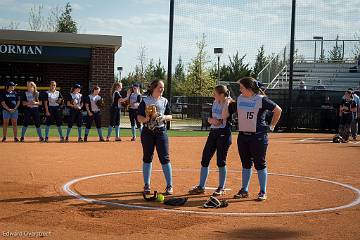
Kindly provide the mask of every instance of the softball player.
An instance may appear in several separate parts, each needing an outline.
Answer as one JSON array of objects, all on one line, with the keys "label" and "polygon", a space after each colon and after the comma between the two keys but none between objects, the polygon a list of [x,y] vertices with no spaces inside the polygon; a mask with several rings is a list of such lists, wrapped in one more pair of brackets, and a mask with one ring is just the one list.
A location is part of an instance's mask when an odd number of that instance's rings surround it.
[{"label": "softball player", "polygon": [[49,134],[50,127],[52,122],[55,120],[59,135],[60,139],[60,142],[64,142],[64,137],[63,137],[61,125],[62,125],[62,110],[61,106],[63,103],[63,98],[62,94],[58,91],[56,89],[56,82],[51,80],[50,84],[50,88],[49,90],[45,92],[44,101],[45,113],[46,117],[45,138],[45,142],[48,142]]},{"label": "softball player", "polygon": [[115,128],[115,141],[121,141],[120,134],[120,124],[121,106],[122,98],[120,93],[122,89],[122,83],[116,82],[115,82],[112,87],[111,91],[112,103],[110,109],[110,123],[108,129],[108,133],[106,139],[106,141],[110,141],[110,139],[113,128]]},{"label": "softball player", "polygon": [[226,163],[227,153],[232,142],[231,137],[231,124],[230,122],[234,107],[229,107],[230,103],[231,105],[235,104],[231,102],[230,93],[226,86],[220,85],[215,87],[214,94],[215,99],[213,103],[211,113],[207,121],[211,124],[210,128],[210,132],[203,150],[202,156],[200,176],[200,181],[199,185],[189,191],[189,194],[201,194],[205,193],[205,186],[209,171],[209,164],[216,151],[217,154],[217,165],[219,169],[219,185],[213,194],[215,196],[223,195],[225,186],[227,172]]},{"label": "softball player", "polygon": [[142,127],[140,123],[137,119],[138,108],[141,101],[140,86],[137,84],[133,84],[131,89],[130,94],[128,97],[129,103],[129,116],[131,124],[131,127],[132,137],[131,141],[135,141],[136,139],[136,126],[139,130],[140,128],[140,134],[142,130]]},{"label": "softball player", "polygon": [[37,87],[35,83],[33,82],[27,82],[27,91],[24,92],[22,96],[22,103],[25,109],[24,110],[24,115],[23,126],[21,135],[20,142],[24,142],[24,140],[25,134],[31,119],[32,118],[36,127],[36,129],[39,139],[40,143],[44,141],[41,130],[40,125],[41,125],[40,121],[40,117],[39,106],[41,105],[41,101],[39,99],[39,92],[37,91]]},{"label": "softball player", "polygon": [[138,117],[138,121],[144,124],[143,130],[141,133],[141,141],[143,149],[143,164],[144,190],[144,194],[150,194],[150,183],[153,157],[155,146],[157,151],[160,162],[161,162],[166,181],[165,195],[169,195],[173,194],[172,171],[169,156],[169,142],[166,129],[166,121],[171,121],[172,119],[171,113],[168,100],[162,96],[164,89],[164,83],[160,80],[154,80],[150,85],[148,91],[148,96],[143,99],[139,106]]},{"label": "softball player", "polygon": [[350,135],[351,131],[351,125],[355,117],[355,114],[357,110],[357,106],[356,103],[353,98],[353,93],[351,90],[347,90],[349,91],[346,91],[343,99],[340,105],[339,114],[340,118],[339,133],[345,142],[348,142],[349,140]]},{"label": "softball player", "polygon": [[[237,142],[238,146],[238,149],[242,164],[242,187],[238,193],[233,198],[246,198],[249,196],[248,192],[249,184],[252,173],[252,165],[254,164],[256,170],[257,170],[260,187],[260,191],[258,195],[258,201],[264,201],[267,197],[266,193],[267,177],[267,173],[266,154],[268,143],[267,131],[273,131],[280,118],[282,110],[278,105],[265,96],[263,92],[260,88],[258,82],[254,79],[250,77],[244,77],[239,82],[241,95],[238,97],[236,106],[238,115],[238,123],[239,133]],[[273,116],[270,125],[267,124],[265,120],[267,111],[273,112]]]},{"label": "softball player", "polygon": [[100,142],[104,142],[105,141],[102,134],[101,121],[101,113],[100,104],[103,100],[101,96],[99,95],[100,91],[101,90],[99,86],[95,86],[92,90],[92,93],[86,97],[85,102],[85,107],[88,115],[85,132],[84,141],[87,142],[88,137],[93,121],[95,121],[95,123],[97,130]]},{"label": "softball player", "polygon": [[10,118],[13,128],[14,142],[18,142],[19,141],[17,137],[17,126],[18,112],[18,108],[20,104],[20,100],[18,94],[14,91],[15,89],[16,84],[12,82],[8,82],[6,85],[4,93],[0,95],[0,102],[3,109],[2,113],[3,119],[3,135],[2,142],[6,142],[7,133],[7,129],[9,122]]},{"label": "softball player", "polygon": [[70,112],[68,120],[68,126],[66,135],[65,142],[69,142],[69,136],[74,122],[76,122],[78,129],[78,142],[83,142],[82,135],[82,127],[83,121],[82,108],[83,106],[82,95],[80,92],[82,87],[78,84],[74,84],[74,85],[71,90],[69,99],[67,102],[67,106],[70,110]]}]

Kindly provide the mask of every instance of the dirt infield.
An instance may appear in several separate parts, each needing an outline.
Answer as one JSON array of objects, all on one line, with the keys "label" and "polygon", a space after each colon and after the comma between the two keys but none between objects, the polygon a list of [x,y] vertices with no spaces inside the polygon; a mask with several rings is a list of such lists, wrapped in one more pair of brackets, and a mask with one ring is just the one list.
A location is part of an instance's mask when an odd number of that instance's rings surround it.
[{"label": "dirt infield", "polygon": [[[38,143],[34,141],[20,144],[10,143],[0,144],[0,238],[6,239],[12,234],[39,234],[43,234],[45,239],[141,239],[145,238],[190,239],[360,239],[360,205],[350,205],[359,197],[355,190],[360,188],[360,143],[336,144],[330,143],[331,135],[300,134],[272,134],[268,154],[269,172],[274,174],[269,176],[268,201],[262,203],[254,201],[258,188],[256,171],[254,172],[250,188],[251,197],[246,200],[235,200],[231,199],[241,185],[241,166],[236,147],[236,136],[234,136],[228,159],[228,172],[227,188],[231,189],[224,198],[229,200],[229,207],[221,209],[207,210],[200,208],[212,190],[208,190],[207,195],[190,197],[188,203],[184,207],[169,208],[160,203],[149,203],[144,201],[140,193],[143,185],[141,172],[142,160],[141,144],[131,142],[127,138],[121,143],[112,142],[108,143],[90,142],[85,144]],[[198,182],[201,154],[206,138],[172,137],[170,141],[171,158],[173,169],[175,196],[182,196]],[[152,175],[152,189],[161,191],[165,188],[164,177],[161,171],[154,171]],[[212,161],[208,187],[217,187],[216,161]],[[153,165],[154,170],[162,169],[156,156]],[[63,190],[70,190],[83,200],[78,199]],[[311,211],[324,211],[317,213]],[[332,209],[339,207],[344,209]]]}]

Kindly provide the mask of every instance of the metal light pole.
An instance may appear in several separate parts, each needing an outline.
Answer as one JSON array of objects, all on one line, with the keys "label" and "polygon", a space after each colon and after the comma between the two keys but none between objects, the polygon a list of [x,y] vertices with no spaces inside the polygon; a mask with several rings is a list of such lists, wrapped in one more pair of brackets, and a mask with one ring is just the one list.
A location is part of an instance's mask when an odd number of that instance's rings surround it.
[{"label": "metal light pole", "polygon": [[223,53],[223,48],[214,48],[214,53],[217,57],[218,63],[218,78],[217,85],[219,85],[220,81],[220,60],[221,56]]},{"label": "metal light pole", "polygon": [[[167,85],[167,89],[168,99],[170,107],[171,107],[172,99],[172,62],[173,42],[173,36],[174,16],[174,0],[170,0],[170,5],[169,24],[169,33],[168,58]],[[167,129],[170,129],[170,120],[167,124]]]},{"label": "metal light pole", "polygon": [[288,130],[292,131],[292,108],[293,88],[293,78],[294,60],[295,40],[295,27],[296,7],[296,0],[292,0],[292,7],[291,28],[291,34],[290,45],[290,49],[289,78],[289,88],[288,95],[287,116],[287,125]]},{"label": "metal light pole", "polygon": [[118,68],[117,66],[117,69],[119,73],[119,77],[118,82],[121,82],[122,76],[123,67],[119,66]]}]

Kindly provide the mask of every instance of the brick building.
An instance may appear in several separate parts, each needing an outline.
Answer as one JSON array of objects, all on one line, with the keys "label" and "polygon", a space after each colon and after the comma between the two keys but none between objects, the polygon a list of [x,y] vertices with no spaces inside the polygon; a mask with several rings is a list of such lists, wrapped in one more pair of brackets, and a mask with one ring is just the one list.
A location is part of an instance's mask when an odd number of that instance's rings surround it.
[{"label": "brick building", "polygon": [[[105,99],[106,105],[110,104],[111,99],[109,93],[111,87],[114,80],[114,54],[121,46],[123,37],[119,36],[80,34],[45,32],[38,32],[14,30],[0,30],[0,86],[3,87],[8,81],[12,81],[18,84],[17,90],[22,90],[26,88],[26,81],[34,81],[38,86],[40,91],[48,89],[49,82],[52,80],[56,81],[60,90],[65,97],[69,95],[70,88],[75,83],[80,83],[83,87],[83,94],[88,94],[92,86],[98,84],[101,88],[101,94]],[[103,118],[104,123],[108,123],[108,111],[104,111]]]}]

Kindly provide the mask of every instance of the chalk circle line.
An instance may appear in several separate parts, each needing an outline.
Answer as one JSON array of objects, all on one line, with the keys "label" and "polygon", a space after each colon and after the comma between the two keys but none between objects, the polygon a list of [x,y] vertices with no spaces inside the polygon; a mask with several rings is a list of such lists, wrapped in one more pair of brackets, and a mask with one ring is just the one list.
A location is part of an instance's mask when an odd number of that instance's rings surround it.
[{"label": "chalk circle line", "polygon": [[[330,184],[336,185],[341,187],[352,191],[357,197],[351,202],[347,204],[334,207],[296,211],[263,212],[211,212],[188,210],[174,209],[170,209],[158,207],[135,205],[113,202],[111,202],[89,198],[83,196],[76,191],[71,188],[74,184],[87,180],[96,178],[116,175],[120,175],[142,173],[142,170],[133,170],[131,171],[124,171],[100,174],[82,177],[71,180],[67,182],[62,186],[62,190],[67,194],[79,200],[95,204],[112,206],[125,208],[147,210],[154,210],[175,213],[222,216],[273,216],[296,215],[301,215],[305,214],[329,212],[335,211],[342,210],[354,207],[360,204],[360,189],[356,188],[351,185],[329,180],[313,177],[294,175],[290,174],[274,173],[267,173],[273,176],[287,177],[317,181]],[[189,169],[180,169],[172,171],[186,172],[190,171]],[[236,170],[228,170],[228,172],[236,173],[240,173],[242,171]],[[153,170],[153,172],[162,172],[162,170]]]}]

